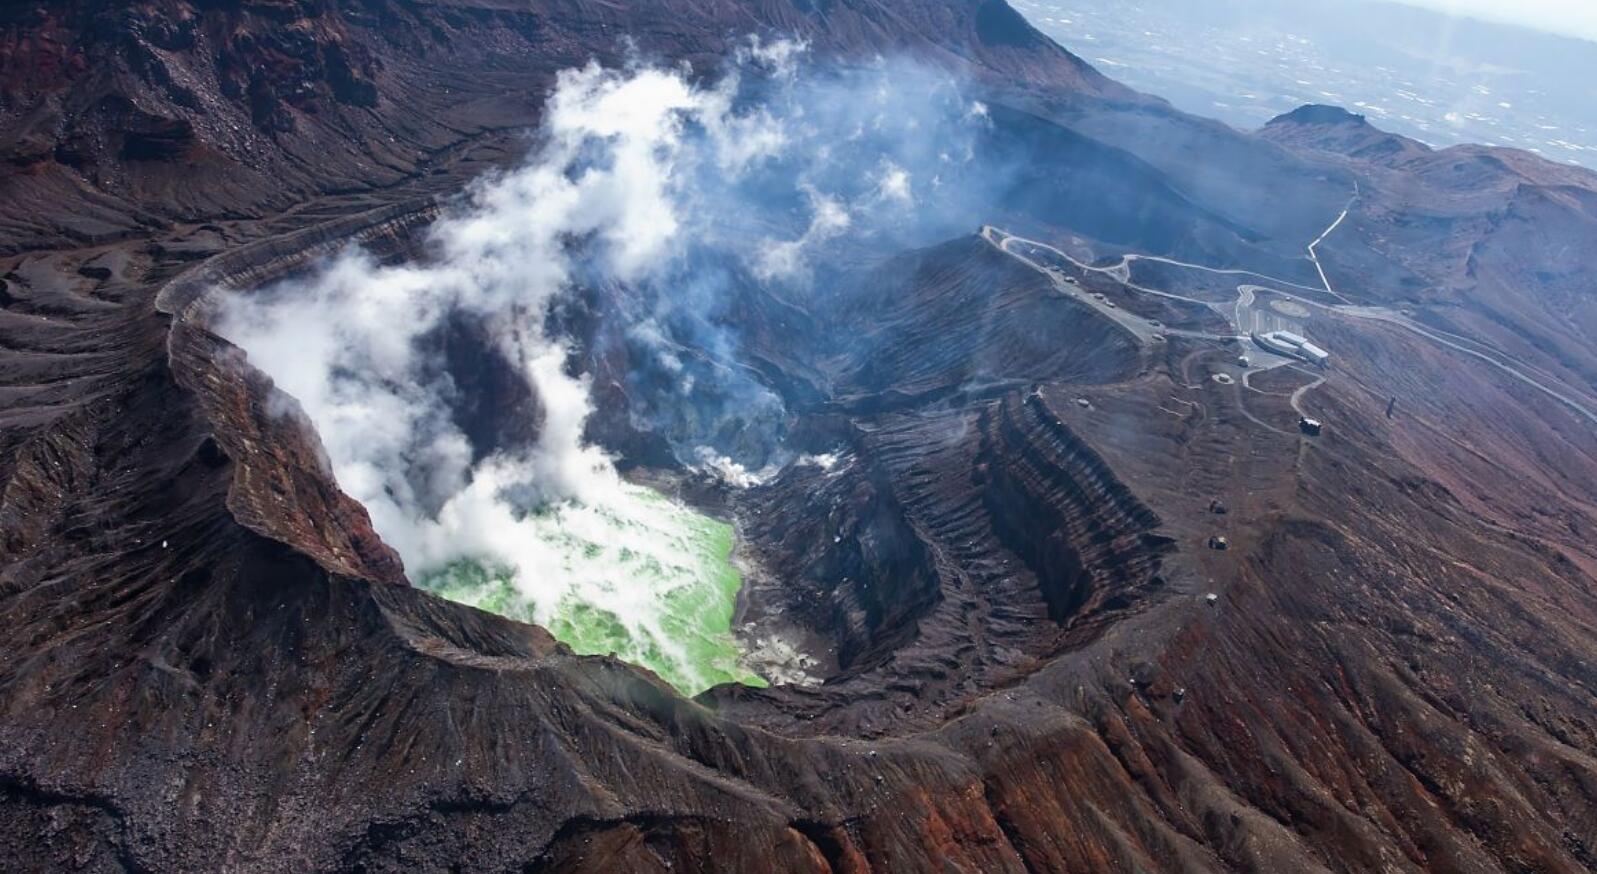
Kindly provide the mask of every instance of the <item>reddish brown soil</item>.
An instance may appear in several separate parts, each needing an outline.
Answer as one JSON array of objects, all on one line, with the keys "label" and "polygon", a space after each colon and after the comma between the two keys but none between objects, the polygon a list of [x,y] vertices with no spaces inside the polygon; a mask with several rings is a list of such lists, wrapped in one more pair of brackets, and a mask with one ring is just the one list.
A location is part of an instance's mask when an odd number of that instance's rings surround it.
[{"label": "reddish brown soil", "polygon": [[[1144,349],[975,237],[900,257],[841,315],[809,314],[808,327],[757,333],[761,359],[782,373],[817,447],[843,446],[847,464],[832,478],[804,468],[723,502],[788,586],[764,593],[835,651],[829,682],[813,689],[715,690],[689,702],[637,667],[571,654],[540,629],[441,601],[406,585],[396,559],[329,476],[315,435],[298,416],[273,414],[268,383],[206,329],[203,288],[259,284],[351,240],[405,253],[440,195],[518,154],[513,135],[552,69],[599,51],[623,24],[668,58],[712,57],[744,23],[799,30],[837,53],[895,47],[969,61],[997,79],[1072,91],[1018,98],[1160,181],[1157,215],[1176,215],[1171,190],[1220,218],[1198,233],[1153,229],[1186,254],[1312,282],[1300,254],[1359,182],[1369,203],[1321,251],[1337,284],[1472,336],[1590,403],[1589,270],[1587,235],[1597,182],[1517,154],[1364,149],[1314,115],[1250,138],[1126,94],[1022,27],[999,2],[655,4],[370,3],[51,4],[0,13],[7,201],[0,215],[0,673],[0,859],[18,871],[1290,871],[1583,872],[1597,866],[1597,433],[1589,419],[1479,360],[1390,322],[1317,313],[1312,330],[1336,355],[1325,383],[1302,398],[1327,429],[1315,439],[1293,431],[1289,373],[1259,380],[1260,393],[1211,380],[1239,351],[1230,343],[1178,338]],[[839,328],[880,333],[874,356],[814,361],[799,341]],[[1464,157],[1484,175],[1458,186],[1446,161]],[[1036,210],[1028,218],[1062,237],[1078,229]],[[1171,308],[1170,324],[1207,331],[1203,316]]]}]

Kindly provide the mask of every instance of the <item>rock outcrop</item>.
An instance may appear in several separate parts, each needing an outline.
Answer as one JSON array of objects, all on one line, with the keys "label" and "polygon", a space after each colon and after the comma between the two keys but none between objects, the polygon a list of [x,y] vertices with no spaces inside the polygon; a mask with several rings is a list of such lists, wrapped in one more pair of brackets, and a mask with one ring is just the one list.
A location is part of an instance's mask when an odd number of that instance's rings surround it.
[{"label": "rock outcrop", "polygon": [[[1505,150],[1347,149],[1353,119],[1319,111],[1288,116],[1257,137],[1184,116],[1102,79],[994,0],[610,4],[279,2],[106,4],[81,0],[0,11],[0,229],[0,857],[15,871],[480,871],[585,872],[1587,871],[1597,866],[1597,439],[1592,428],[1588,231],[1597,179]],[[795,631],[821,655],[820,685],[714,689],[691,701],[636,666],[572,653],[541,629],[440,600],[407,584],[399,562],[329,475],[316,434],[208,325],[211,287],[244,294],[356,239],[394,257],[411,254],[441,195],[520,156],[516,135],[556,68],[616,54],[623,31],[660,57],[707,63],[750,31],[799,33],[831,56],[906,51],[986,76],[1010,146],[1065,145],[1033,156],[1049,173],[1115,172],[1053,190],[1115,195],[1113,219],[1008,195],[969,225],[1007,221],[1089,258],[1132,246],[1251,274],[1159,262],[1160,285],[1201,299],[1159,299],[1169,337],[1151,342],[977,235],[849,266],[851,306],[824,313],[752,294],[743,353],[794,414],[791,440],[835,460],[792,466],[766,485],[697,495],[737,520],[755,574],[749,621]],[[1214,327],[1236,290],[1218,274],[1292,294],[1336,359],[1323,384],[1291,368],[1232,380],[1238,346]],[[436,339],[451,367],[475,376],[462,407],[485,448],[529,439],[538,399],[507,389],[466,323]],[[623,427],[625,388],[598,380],[596,429],[641,467],[680,476],[657,441]],[[1144,264],[1105,258],[1084,282],[1110,300],[1143,301]],[[1348,202],[1355,209],[1319,252],[1337,290],[1323,292],[1301,251]],[[596,375],[622,368],[593,343],[582,350]],[[1300,407],[1327,423],[1317,439],[1295,431]]]}]

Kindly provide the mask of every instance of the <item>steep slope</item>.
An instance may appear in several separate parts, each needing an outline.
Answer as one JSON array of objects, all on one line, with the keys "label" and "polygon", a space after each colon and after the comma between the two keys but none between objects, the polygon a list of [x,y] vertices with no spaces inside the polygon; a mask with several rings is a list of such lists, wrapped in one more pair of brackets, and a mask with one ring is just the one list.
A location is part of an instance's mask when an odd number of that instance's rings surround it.
[{"label": "steep slope", "polygon": [[138,4],[77,0],[0,9],[0,192],[14,205],[3,226],[6,250],[63,238],[106,239],[166,222],[247,215],[282,209],[312,193],[388,187],[432,167],[444,152],[497,131],[531,127],[555,72],[595,59],[613,64],[632,54],[690,62],[710,74],[752,35],[805,40],[821,56],[867,60],[881,53],[907,52],[946,69],[1068,93],[1133,96],[1036,32],[1001,0],[835,0],[820,4],[775,0],[753,3],[676,1],[621,5],[581,0],[537,4],[364,0],[221,3],[161,2]]},{"label": "steep slope", "polygon": [[1363,118],[1333,109],[1308,107],[1273,120],[1260,134],[1319,161],[1342,166],[1358,174],[1362,188],[1344,227],[1325,242],[1325,262],[1333,284],[1360,299],[1409,307],[1430,325],[1479,340],[1588,393],[1597,388],[1597,299],[1588,292],[1596,280],[1589,259],[1576,255],[1597,245],[1597,174],[1514,150],[1462,145],[1438,150],[1373,128]]},{"label": "steep slope", "polygon": [[[59,4],[6,12],[7,246],[0,260],[0,698],[0,858],[17,871],[448,871],[618,872],[1587,871],[1597,863],[1597,440],[1591,420],[1494,364],[1541,354],[1518,375],[1551,381],[1585,366],[1586,226],[1597,184],[1515,153],[1366,147],[1384,138],[1333,112],[1307,112],[1255,138],[1127,96],[1024,28],[1001,3],[838,2],[794,4],[297,4]],[[604,657],[576,657],[538,628],[439,600],[406,584],[391,552],[332,480],[315,434],[207,325],[206,288],[252,289],[356,240],[394,258],[411,254],[440,197],[520,154],[516,133],[556,65],[610,54],[622,28],[668,58],[708,59],[762,27],[797,31],[839,55],[897,48],[988,71],[1049,169],[969,223],[1016,219],[1083,257],[1142,245],[1282,279],[1160,262],[1162,280],[1201,273],[1211,302],[1149,298],[1133,269],[1056,264],[1047,276],[980,235],[866,261],[832,312],[750,289],[745,355],[798,413],[794,441],[839,457],[737,493],[689,482],[685,491],[733,516],[769,574],[750,597],[833,650],[819,686],[720,688],[688,702],[646,672]],[[1331,297],[1297,289],[1310,333],[1337,355],[1323,374],[1286,368],[1238,379],[1236,339],[1215,330],[1240,282],[1317,282],[1303,251],[1347,203],[1356,180],[1362,199],[1320,252],[1337,287],[1365,304],[1414,299],[1472,340],[1383,308],[1324,306]],[[1162,342],[1131,331],[1067,280],[1169,321]],[[1057,182],[1060,196],[1126,198],[1108,211],[1064,209],[1029,190]],[[672,474],[657,441],[632,433],[631,461]],[[600,389],[601,423],[625,419],[621,390]],[[513,405],[488,374],[473,402]],[[518,439],[499,422],[483,421],[484,445]],[[1294,430],[1302,412],[1327,423],[1318,439]],[[1072,173],[1133,174],[1127,179],[1048,180]]]}]

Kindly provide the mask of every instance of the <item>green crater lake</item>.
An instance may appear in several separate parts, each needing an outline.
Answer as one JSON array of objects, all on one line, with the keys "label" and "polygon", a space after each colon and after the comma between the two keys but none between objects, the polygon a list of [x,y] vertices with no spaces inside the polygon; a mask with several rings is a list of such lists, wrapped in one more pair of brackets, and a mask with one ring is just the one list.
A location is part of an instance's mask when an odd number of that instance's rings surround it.
[{"label": "green crater lake", "polygon": [[768,683],[741,664],[742,653],[731,627],[741,576],[731,560],[735,537],[731,525],[700,514],[645,487],[628,484],[605,504],[562,504],[532,513],[522,521],[530,542],[528,553],[461,560],[423,576],[420,586],[450,600],[542,626],[579,654],[613,655],[648,668],[688,696],[728,681],[762,687]]}]

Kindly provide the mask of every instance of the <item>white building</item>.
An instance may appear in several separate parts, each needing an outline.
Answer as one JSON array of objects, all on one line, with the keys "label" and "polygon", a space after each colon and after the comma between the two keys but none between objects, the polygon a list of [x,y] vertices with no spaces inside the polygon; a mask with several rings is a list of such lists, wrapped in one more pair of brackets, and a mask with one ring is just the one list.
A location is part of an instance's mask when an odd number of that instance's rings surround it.
[{"label": "white building", "polygon": [[1257,344],[1266,349],[1281,355],[1298,358],[1318,366],[1324,366],[1329,360],[1329,353],[1300,335],[1289,331],[1274,331],[1261,334],[1256,332],[1251,336]]}]

